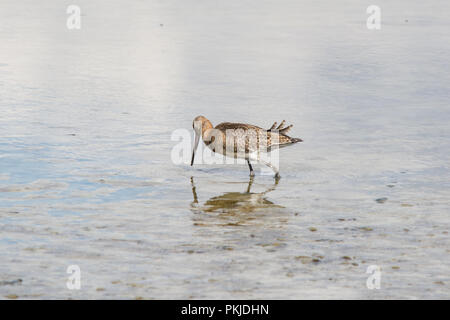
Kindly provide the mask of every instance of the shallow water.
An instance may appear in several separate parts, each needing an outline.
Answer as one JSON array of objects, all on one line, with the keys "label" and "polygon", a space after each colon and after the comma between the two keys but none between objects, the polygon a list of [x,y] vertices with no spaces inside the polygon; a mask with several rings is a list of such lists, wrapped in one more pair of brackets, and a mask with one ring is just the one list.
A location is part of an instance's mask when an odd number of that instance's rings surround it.
[{"label": "shallow water", "polygon": [[[266,1],[145,1],[76,1],[83,13],[81,30],[66,29],[66,5],[51,1],[6,1],[0,5],[0,259],[0,298],[84,298],[301,299],[450,298],[449,219],[450,175],[450,90],[450,25],[448,1],[378,1],[382,14],[381,30],[366,29],[366,5],[356,0],[334,2]],[[182,128],[191,130],[193,118],[202,113],[215,124],[225,121],[246,122],[265,127],[283,119],[295,125],[289,134],[304,139],[303,143],[280,150],[281,180],[259,174],[249,181],[247,165],[176,165],[171,161],[172,131]],[[66,286],[68,265],[78,265],[81,270],[81,290],[69,290]],[[369,265],[381,267],[381,289],[369,290],[366,285]]]}]

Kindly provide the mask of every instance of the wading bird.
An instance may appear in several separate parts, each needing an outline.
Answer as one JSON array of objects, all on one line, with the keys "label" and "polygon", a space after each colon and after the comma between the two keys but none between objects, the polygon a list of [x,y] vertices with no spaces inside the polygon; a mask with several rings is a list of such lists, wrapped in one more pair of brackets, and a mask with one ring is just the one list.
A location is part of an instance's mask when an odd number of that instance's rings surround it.
[{"label": "wading bird", "polygon": [[289,137],[285,134],[292,128],[292,125],[286,126],[284,119],[277,128],[277,121],[268,129],[264,129],[260,127],[248,124],[224,122],[219,124],[214,128],[211,122],[206,118],[202,116],[197,116],[193,122],[193,127],[195,134],[195,139],[192,153],[191,166],[193,165],[196,151],[201,136],[203,141],[212,151],[229,157],[246,159],[250,170],[250,176],[254,176],[254,172],[250,161],[261,162],[270,167],[274,172],[277,179],[279,176],[279,171],[277,167],[268,161],[260,157],[261,153],[268,153],[277,148],[281,148],[302,141],[302,139]]}]

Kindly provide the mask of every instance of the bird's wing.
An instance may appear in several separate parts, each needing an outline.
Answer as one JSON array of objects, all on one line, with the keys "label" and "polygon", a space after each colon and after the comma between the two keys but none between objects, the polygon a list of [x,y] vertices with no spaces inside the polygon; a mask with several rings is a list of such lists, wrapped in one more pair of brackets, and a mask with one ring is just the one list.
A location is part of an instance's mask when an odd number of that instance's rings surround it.
[{"label": "bird's wing", "polygon": [[251,125],[250,124],[236,123],[225,122],[217,125],[215,128],[216,129],[223,131],[231,129],[232,130],[241,129],[246,130],[250,130],[261,131],[259,130],[265,131],[265,130],[257,126]]},{"label": "bird's wing", "polygon": [[258,147],[259,139],[263,134],[266,134],[266,130],[257,126],[241,123],[235,123],[225,122],[217,125],[214,129],[218,130],[222,132],[224,147],[229,152],[235,153],[240,152],[250,153],[253,152],[258,151]]},{"label": "bird's wing", "polygon": [[[272,131],[264,129],[260,127],[248,124],[224,122],[216,126],[215,129],[220,130],[223,134],[225,143],[226,139],[226,133],[229,129],[229,138],[238,138],[240,129],[247,134],[245,141],[239,140],[235,140],[235,144],[237,148],[246,152],[251,152],[258,151],[260,143],[264,141],[260,139],[267,139],[266,145],[267,147],[267,152],[270,152],[272,148],[280,148],[301,141],[300,139],[288,137],[284,132],[283,129],[279,131],[277,130]],[[278,128],[282,128],[283,122]],[[285,128],[289,129],[291,126]]]},{"label": "bird's wing", "polygon": [[266,131],[277,131],[280,133],[286,134],[293,126],[294,125],[285,126],[285,120],[283,120],[277,128],[277,122],[272,123],[274,124]]}]

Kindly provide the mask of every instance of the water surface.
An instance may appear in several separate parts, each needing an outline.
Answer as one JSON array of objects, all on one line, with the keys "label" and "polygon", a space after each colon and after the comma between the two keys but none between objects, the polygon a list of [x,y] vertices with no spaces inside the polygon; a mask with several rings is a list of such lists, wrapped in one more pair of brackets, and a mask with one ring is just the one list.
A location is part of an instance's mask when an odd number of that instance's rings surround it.
[{"label": "water surface", "polygon": [[[81,30],[66,29],[67,3],[5,0],[0,6],[0,287],[0,298],[50,299],[107,298],[257,299],[354,298],[358,299],[417,298],[450,298],[449,220],[450,174],[450,91],[450,25],[448,1],[377,1],[382,10],[382,30],[366,29],[366,4],[360,1],[187,1],[76,1],[83,13]],[[281,180],[260,174],[250,181],[247,165],[177,165],[171,162],[172,132],[179,128],[191,129],[193,117],[202,114],[216,124],[225,121],[245,122],[265,127],[283,119],[295,125],[290,133],[305,142],[280,151]],[[366,268],[374,264],[382,269],[381,290],[368,290]],[[67,290],[67,266],[75,264],[81,268],[81,290]]]}]

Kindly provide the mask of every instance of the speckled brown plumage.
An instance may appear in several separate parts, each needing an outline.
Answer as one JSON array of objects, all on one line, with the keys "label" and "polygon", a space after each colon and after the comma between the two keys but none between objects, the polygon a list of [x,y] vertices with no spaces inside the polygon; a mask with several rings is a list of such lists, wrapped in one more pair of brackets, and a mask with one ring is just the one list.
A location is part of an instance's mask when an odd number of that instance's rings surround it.
[{"label": "speckled brown plumage", "polygon": [[[193,128],[200,134],[205,144],[213,151],[229,157],[242,158],[249,160],[259,159],[259,153],[264,152],[270,152],[275,148],[282,148],[294,144],[303,140],[291,137],[286,134],[292,127],[292,125],[286,126],[284,119],[277,128],[277,121],[268,129],[264,129],[258,126],[241,123],[222,122],[214,128],[209,120],[202,116],[199,116],[194,119]],[[254,172],[249,161],[248,162],[251,174]],[[195,149],[192,157],[191,166],[193,163]],[[278,174],[278,170],[274,170]]]},{"label": "speckled brown plumage", "polygon": [[[197,121],[202,121],[202,139],[207,146],[215,145],[213,151],[229,156],[236,156],[240,152],[249,153],[259,151],[265,151],[269,152],[275,147],[281,148],[303,140],[291,137],[285,134],[292,128],[292,124],[284,128],[285,120],[275,129],[277,123],[275,122],[270,129],[266,130],[258,126],[248,124],[240,123],[223,122],[213,128],[209,120],[201,116]],[[262,141],[266,141],[265,146],[268,150],[260,150]],[[227,143],[229,147],[234,149],[227,149]],[[222,148],[217,147],[222,143]],[[233,155],[229,152],[235,153]]]}]

